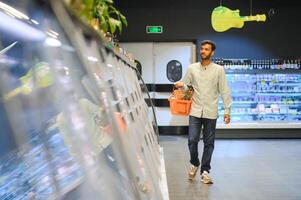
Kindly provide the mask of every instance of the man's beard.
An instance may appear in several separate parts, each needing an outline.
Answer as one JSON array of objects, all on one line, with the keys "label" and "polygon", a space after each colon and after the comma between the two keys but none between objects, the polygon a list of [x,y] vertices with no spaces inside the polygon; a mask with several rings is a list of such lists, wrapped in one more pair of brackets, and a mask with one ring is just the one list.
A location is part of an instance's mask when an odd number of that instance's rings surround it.
[{"label": "man's beard", "polygon": [[201,59],[204,60],[209,60],[211,57],[211,55],[205,56],[204,58],[201,54]]}]

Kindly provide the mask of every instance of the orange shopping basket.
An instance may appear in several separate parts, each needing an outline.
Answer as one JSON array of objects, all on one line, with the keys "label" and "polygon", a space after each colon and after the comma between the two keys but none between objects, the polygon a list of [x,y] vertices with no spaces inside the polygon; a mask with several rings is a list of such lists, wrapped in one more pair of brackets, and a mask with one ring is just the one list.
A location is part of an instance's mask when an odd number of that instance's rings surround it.
[{"label": "orange shopping basket", "polygon": [[168,98],[170,106],[170,110],[173,115],[185,115],[185,116],[189,115],[191,107],[192,102],[191,98],[190,100],[184,100],[183,98],[185,94],[183,93],[185,92],[177,89],[175,90],[173,90],[173,92],[169,98]]}]

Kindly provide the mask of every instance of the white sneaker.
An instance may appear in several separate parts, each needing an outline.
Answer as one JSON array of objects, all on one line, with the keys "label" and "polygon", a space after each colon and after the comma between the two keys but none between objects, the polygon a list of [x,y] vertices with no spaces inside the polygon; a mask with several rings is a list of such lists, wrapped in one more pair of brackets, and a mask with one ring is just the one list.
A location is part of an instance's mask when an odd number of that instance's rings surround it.
[{"label": "white sneaker", "polygon": [[203,182],[205,184],[213,184],[213,181],[211,177],[210,177],[208,172],[207,171],[203,171],[203,173],[201,175],[201,182]]},{"label": "white sneaker", "polygon": [[188,175],[188,179],[192,181],[192,179],[193,181],[195,177],[199,168],[199,167],[192,165],[191,165],[189,169]]}]

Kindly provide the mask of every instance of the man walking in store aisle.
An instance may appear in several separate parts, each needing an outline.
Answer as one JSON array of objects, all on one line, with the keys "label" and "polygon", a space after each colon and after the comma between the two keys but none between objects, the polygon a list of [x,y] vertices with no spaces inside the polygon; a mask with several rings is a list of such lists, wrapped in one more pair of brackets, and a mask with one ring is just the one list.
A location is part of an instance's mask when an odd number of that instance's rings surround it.
[{"label": "man walking in store aisle", "polygon": [[[190,161],[191,165],[189,169],[188,176],[189,180],[194,180],[200,165],[201,165],[201,182],[212,185],[213,181],[209,174],[211,167],[210,163],[214,148],[216,123],[218,115],[218,99],[221,94],[224,106],[224,123],[230,123],[230,109],[232,101],[230,91],[225,74],[224,68],[221,66],[212,62],[212,57],[216,48],[215,42],[206,40],[201,43],[200,55],[201,53],[201,62],[190,64],[182,82],[175,83],[175,87],[187,89],[188,84],[192,86],[194,90],[192,106],[189,118],[189,130],[188,143],[190,154]],[[201,163],[200,162],[198,156],[198,144],[202,127],[203,127],[203,138],[204,148]]]}]

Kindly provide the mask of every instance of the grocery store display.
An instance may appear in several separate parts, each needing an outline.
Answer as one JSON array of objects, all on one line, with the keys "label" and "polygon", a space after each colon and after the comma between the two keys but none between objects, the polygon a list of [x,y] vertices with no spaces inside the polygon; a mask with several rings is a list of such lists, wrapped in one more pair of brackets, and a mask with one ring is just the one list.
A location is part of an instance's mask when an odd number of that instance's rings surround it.
[{"label": "grocery store display", "polygon": [[[264,59],[260,60],[240,59],[224,59],[218,58],[213,61],[225,66],[227,76],[232,93],[233,102],[231,114],[232,114],[232,122],[297,122],[301,120],[301,75],[299,74],[300,66],[300,59]],[[222,103],[220,100],[219,105],[220,114],[222,112]],[[222,122],[221,116],[218,120]]]},{"label": "grocery store display", "polygon": [[252,69],[257,70],[266,70],[285,69],[301,69],[301,58],[297,58],[277,59],[254,59],[256,60],[248,59],[232,59],[214,58],[213,61],[225,67],[225,69],[232,70],[244,70],[248,69],[248,70]]},{"label": "grocery store display", "polygon": [[[0,13],[11,13],[7,16],[16,27],[20,24],[26,24],[24,31],[31,30],[44,36],[30,39],[21,36],[18,28],[6,32],[6,28],[1,30],[0,44],[6,47],[17,41],[14,46],[2,53],[0,80],[1,108],[1,127],[7,127],[0,131],[12,138],[9,148],[1,149],[0,162],[0,199],[117,199],[163,199],[162,188],[162,175],[160,170],[162,166],[162,160],[155,121],[150,114],[140,87],[142,79],[137,77],[137,70],[132,60],[121,51],[108,47],[106,42],[99,34],[88,27],[75,17],[71,17],[61,1],[54,0],[49,2],[29,1],[24,2],[14,1],[0,4]],[[22,16],[17,9],[23,10]]]}]

